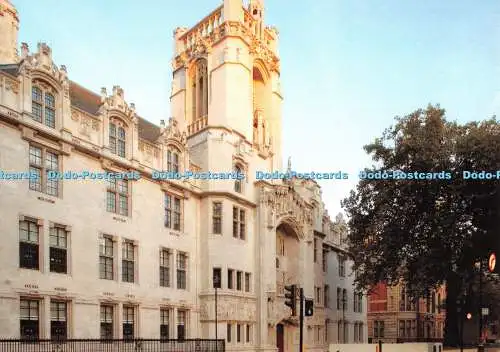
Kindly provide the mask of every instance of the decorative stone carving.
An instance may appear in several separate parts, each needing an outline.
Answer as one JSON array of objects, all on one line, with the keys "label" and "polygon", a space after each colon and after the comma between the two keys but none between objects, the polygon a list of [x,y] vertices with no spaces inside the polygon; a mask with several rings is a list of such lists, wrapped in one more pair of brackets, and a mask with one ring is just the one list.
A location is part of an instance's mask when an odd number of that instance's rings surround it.
[{"label": "decorative stone carving", "polygon": [[5,83],[6,90],[10,90],[15,94],[17,95],[19,93],[19,89],[20,85],[18,81],[8,78],[6,78]]}]

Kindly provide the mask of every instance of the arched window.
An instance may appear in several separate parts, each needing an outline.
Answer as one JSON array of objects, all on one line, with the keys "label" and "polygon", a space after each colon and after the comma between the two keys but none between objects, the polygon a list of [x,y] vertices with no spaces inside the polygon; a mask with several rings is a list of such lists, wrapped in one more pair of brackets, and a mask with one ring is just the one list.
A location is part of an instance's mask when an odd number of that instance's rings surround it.
[{"label": "arched window", "polygon": [[112,121],[114,122],[110,122],[109,129],[109,143],[111,152],[121,157],[125,157],[126,153],[126,133],[125,128],[121,124],[116,121]]},{"label": "arched window", "polygon": [[32,116],[35,121],[42,123],[47,126],[51,128],[55,128],[55,97],[50,88],[45,85],[45,87],[40,86],[35,83],[32,88]]},{"label": "arched window", "polygon": [[236,174],[236,180],[235,178],[234,188],[235,192],[242,193],[242,179],[238,176],[243,174],[242,169],[240,166],[236,165],[234,169],[234,173]]},{"label": "arched window", "polygon": [[170,172],[174,172],[178,173],[179,171],[179,152],[176,148],[170,147],[167,151],[167,171]]},{"label": "arched window", "polygon": [[207,63],[205,59],[201,59],[196,62],[195,68],[194,66],[191,77],[192,85],[191,93],[192,109],[192,120],[194,121],[207,115],[208,113],[208,78]]}]

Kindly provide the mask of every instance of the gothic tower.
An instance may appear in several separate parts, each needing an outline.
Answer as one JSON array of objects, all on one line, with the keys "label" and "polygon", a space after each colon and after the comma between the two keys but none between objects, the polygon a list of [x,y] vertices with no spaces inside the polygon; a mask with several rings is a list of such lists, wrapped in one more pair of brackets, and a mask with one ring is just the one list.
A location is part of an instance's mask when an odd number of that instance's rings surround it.
[{"label": "gothic tower", "polygon": [[19,24],[19,19],[17,10],[9,0],[0,0],[0,64],[10,64],[18,62],[17,44]]}]

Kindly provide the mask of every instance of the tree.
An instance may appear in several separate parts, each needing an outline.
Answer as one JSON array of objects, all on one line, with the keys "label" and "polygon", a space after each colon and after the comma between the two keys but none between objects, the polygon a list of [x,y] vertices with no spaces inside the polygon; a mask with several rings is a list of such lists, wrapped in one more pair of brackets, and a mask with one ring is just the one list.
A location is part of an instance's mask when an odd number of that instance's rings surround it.
[{"label": "tree", "polygon": [[[447,320],[445,326],[445,344],[453,346],[458,340],[456,300],[464,287],[464,278],[468,277],[474,269],[474,262],[487,256],[488,250],[496,246],[495,240],[500,223],[499,211],[500,195],[498,181],[463,179],[463,171],[500,171],[500,126],[495,118],[481,122],[473,122],[462,125],[445,120],[445,111],[438,106],[428,106],[396,120],[396,124],[388,128],[381,137],[364,148],[376,164],[365,172],[379,173],[382,179],[361,179],[356,188],[342,203],[348,217],[350,251],[355,254],[355,268],[359,273],[356,280],[358,289],[367,289],[381,280],[393,285],[404,279],[416,298],[424,296],[425,292],[446,282],[447,290]],[[443,176],[449,171],[452,179],[383,179],[384,173],[398,170],[408,173],[420,172]]]}]

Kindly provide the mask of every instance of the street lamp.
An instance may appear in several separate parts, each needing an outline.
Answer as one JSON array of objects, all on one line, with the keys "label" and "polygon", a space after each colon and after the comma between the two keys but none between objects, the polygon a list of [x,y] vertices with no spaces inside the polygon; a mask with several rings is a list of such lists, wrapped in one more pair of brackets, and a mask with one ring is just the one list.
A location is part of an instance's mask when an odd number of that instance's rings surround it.
[{"label": "street lamp", "polygon": [[478,269],[479,275],[479,309],[478,313],[479,325],[478,348],[478,352],[482,352],[484,351],[483,330],[483,316],[482,289],[483,291],[482,273],[483,265],[482,260],[477,261],[474,266]]},{"label": "street lamp", "polygon": [[[463,298],[461,299],[459,299],[456,301],[457,305],[457,312],[459,316],[459,326],[460,332],[459,330],[460,337],[459,335],[460,341],[459,339],[460,348],[460,352],[463,352],[463,329],[464,321],[463,316],[464,318],[464,312],[462,311],[463,305],[464,307],[464,302]],[[471,313],[467,313],[468,317],[466,318],[469,318],[469,314]]]}]

